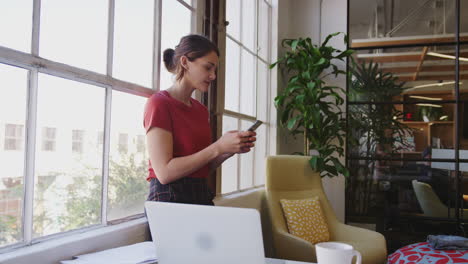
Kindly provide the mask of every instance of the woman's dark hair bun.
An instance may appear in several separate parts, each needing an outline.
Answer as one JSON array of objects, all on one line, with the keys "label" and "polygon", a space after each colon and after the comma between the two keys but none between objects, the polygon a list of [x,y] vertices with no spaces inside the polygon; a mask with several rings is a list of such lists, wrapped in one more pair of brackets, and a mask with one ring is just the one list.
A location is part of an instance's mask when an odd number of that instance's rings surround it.
[{"label": "woman's dark hair bun", "polygon": [[175,69],[175,65],[173,59],[175,54],[175,50],[170,48],[169,48],[165,50],[164,49],[163,56],[163,60],[166,68],[169,72],[173,72]]}]

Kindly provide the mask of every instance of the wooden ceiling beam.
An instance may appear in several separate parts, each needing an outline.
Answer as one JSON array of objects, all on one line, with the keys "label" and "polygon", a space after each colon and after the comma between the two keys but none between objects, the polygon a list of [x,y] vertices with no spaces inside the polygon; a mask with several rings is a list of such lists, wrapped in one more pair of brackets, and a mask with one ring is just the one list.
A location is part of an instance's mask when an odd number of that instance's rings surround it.
[{"label": "wooden ceiling beam", "polygon": [[[435,65],[431,66],[422,66],[421,70],[419,71],[424,72],[439,72],[448,71],[455,72],[455,66],[453,65]],[[385,72],[396,73],[411,73],[416,71],[416,66],[410,66],[406,67],[394,67],[383,68],[381,69]],[[464,71],[468,70],[468,64],[461,64],[460,67],[460,71]]]},{"label": "wooden ceiling beam", "polygon": [[[412,37],[396,37],[392,38],[370,39],[360,39],[352,40],[351,43],[350,48],[370,48],[380,46],[390,46],[413,45],[422,45],[430,43],[435,44],[455,42],[455,36],[414,36]],[[460,41],[468,41],[468,35],[464,34],[460,36]]]},{"label": "wooden ceiling beam", "polygon": [[[431,80],[436,81],[441,80],[445,80],[454,81],[455,79],[455,75],[453,74],[451,75],[421,75],[418,77],[418,81]],[[403,81],[407,82],[409,81],[413,81],[413,76],[397,76],[399,81]],[[468,80],[468,74],[460,74],[460,80]]]},{"label": "wooden ceiling beam", "polygon": [[416,81],[418,77],[418,75],[420,71],[426,55],[428,51],[428,47],[426,46],[425,46],[421,54],[420,60],[417,65],[416,70],[413,76],[413,81]]},{"label": "wooden ceiling beam", "polygon": [[[421,54],[409,54],[411,55],[406,54],[400,55],[396,54],[392,54],[387,56],[384,56],[377,54],[375,56],[371,56],[361,57],[358,56],[357,60],[360,62],[371,62],[369,61],[378,62],[401,62],[420,61],[421,57]],[[449,60],[449,59],[431,56],[427,56],[424,60],[432,60],[430,61],[436,60],[440,61],[441,60]],[[462,52],[461,54],[460,52],[460,57],[468,57],[468,52]],[[451,55],[453,53],[447,53],[443,52],[443,54]]]}]

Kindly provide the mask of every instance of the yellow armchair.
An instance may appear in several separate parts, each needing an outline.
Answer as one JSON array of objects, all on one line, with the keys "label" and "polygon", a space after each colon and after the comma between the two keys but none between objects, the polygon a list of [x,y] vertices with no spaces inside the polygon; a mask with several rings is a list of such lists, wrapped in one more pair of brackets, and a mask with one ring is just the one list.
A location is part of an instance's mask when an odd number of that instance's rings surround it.
[{"label": "yellow armchair", "polygon": [[294,236],[289,233],[284,215],[280,203],[280,199],[304,199],[318,196],[320,201],[323,212],[327,222],[330,234],[330,241],[344,242],[351,245],[363,255],[362,264],[382,264],[386,262],[387,254],[385,238],[379,233],[365,229],[346,225],[340,222],[337,218],[324,193],[320,175],[312,170],[308,162],[311,157],[298,156],[281,155],[267,157],[266,199],[270,213],[273,231],[273,243],[275,250],[275,254],[277,258],[309,262],[316,262],[315,246],[309,242],[300,238]]}]

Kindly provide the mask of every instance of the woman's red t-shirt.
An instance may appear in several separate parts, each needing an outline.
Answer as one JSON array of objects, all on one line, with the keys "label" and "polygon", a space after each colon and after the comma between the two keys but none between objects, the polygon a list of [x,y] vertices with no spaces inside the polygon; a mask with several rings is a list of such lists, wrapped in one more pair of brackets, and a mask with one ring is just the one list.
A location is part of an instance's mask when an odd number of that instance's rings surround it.
[{"label": "woman's red t-shirt", "polygon": [[[156,127],[164,129],[172,133],[173,141],[173,157],[178,157],[187,156],[198,152],[207,147],[211,144],[211,131],[209,121],[209,114],[207,108],[195,99],[191,98],[191,107],[171,97],[167,91],[160,91],[149,98],[145,106],[144,119],[144,127],[147,133],[152,127]],[[207,164],[187,177],[206,178],[209,174],[209,168]],[[148,182],[152,178],[158,178],[149,161],[149,174],[147,178]]]}]

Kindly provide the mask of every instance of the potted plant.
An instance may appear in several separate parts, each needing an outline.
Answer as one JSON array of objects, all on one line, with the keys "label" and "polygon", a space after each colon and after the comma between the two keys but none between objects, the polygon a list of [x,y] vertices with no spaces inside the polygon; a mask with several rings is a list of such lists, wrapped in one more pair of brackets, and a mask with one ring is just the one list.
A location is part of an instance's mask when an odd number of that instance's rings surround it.
[{"label": "potted plant", "polygon": [[[287,39],[283,40],[282,45],[288,49],[285,55],[269,67],[273,68],[277,65],[288,73],[289,78],[286,86],[275,99],[275,106],[279,109],[280,124],[288,129],[292,135],[303,135],[305,142],[303,155],[309,155],[311,150],[316,150],[318,155],[311,156],[310,166],[323,177],[328,176],[332,177],[341,174],[348,176],[349,174],[346,168],[336,156],[344,156],[345,129],[346,123],[345,114],[342,109],[344,102],[343,96],[345,92],[343,88],[326,84],[325,78],[330,75],[338,76],[346,73],[338,68],[335,62],[343,61],[354,52],[349,49],[342,51],[328,45],[329,40],[341,33],[335,33],[327,36],[320,46],[313,44],[310,38]],[[347,42],[346,35],[343,41]]]},{"label": "potted plant", "polygon": [[[381,148],[386,154],[399,150],[394,147],[406,144],[403,140],[407,135],[412,135],[412,130],[402,123],[403,119],[403,112],[397,108],[395,104],[383,103],[394,101],[394,98],[401,95],[404,89],[405,82],[401,81],[391,73],[385,72],[379,68],[378,64],[371,61],[367,63],[363,62],[359,64],[351,59],[349,87],[349,99],[352,103],[354,101],[369,102],[366,104],[350,105],[348,114],[349,130],[356,134],[349,135],[349,139],[358,138],[365,138],[367,148],[364,154],[367,157],[374,155]],[[358,141],[353,143],[360,144]],[[362,155],[362,152],[357,155]],[[356,135],[357,131],[359,135]]]},{"label": "potted plant", "polygon": [[[390,157],[393,153],[409,147],[410,143],[409,139],[413,136],[412,130],[403,123],[403,112],[393,104],[389,103],[402,94],[405,84],[392,74],[381,69],[378,64],[372,61],[357,63],[350,58],[348,94],[350,102],[360,102],[364,104],[349,104],[348,111],[348,140],[350,147],[348,152],[351,156],[363,158]],[[369,210],[373,207],[370,203],[378,203],[375,197],[375,180],[391,168],[377,160],[370,160],[364,164],[360,160],[350,159],[348,165],[352,175],[347,186],[347,200],[349,204],[349,212],[360,215],[367,215]]]}]

